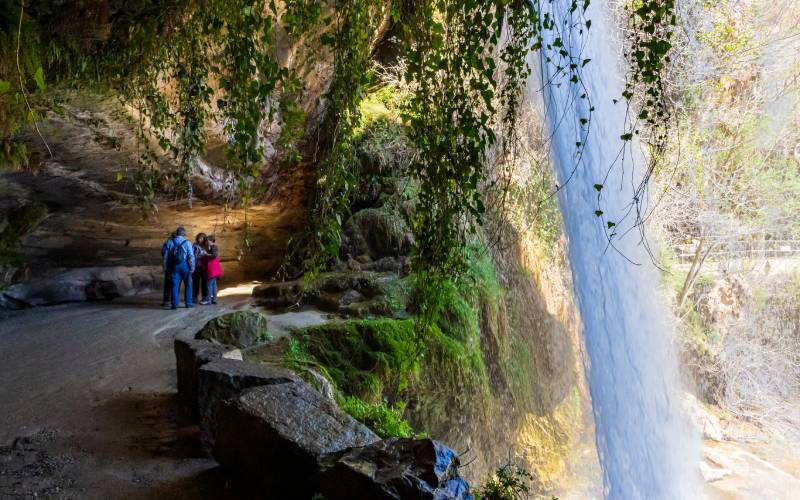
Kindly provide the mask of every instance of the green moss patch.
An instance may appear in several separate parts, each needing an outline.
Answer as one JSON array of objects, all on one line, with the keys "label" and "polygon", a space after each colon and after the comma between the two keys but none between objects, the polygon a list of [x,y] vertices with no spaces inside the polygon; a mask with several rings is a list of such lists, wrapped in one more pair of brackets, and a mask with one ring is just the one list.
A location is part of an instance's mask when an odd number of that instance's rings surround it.
[{"label": "green moss patch", "polygon": [[341,409],[369,427],[382,438],[408,438],[415,437],[412,427],[403,417],[405,405],[400,403],[394,408],[383,402],[370,404],[356,397],[350,396],[342,398],[339,402]]},{"label": "green moss patch", "polygon": [[296,333],[290,344],[284,363],[291,369],[298,370],[310,365],[317,367],[328,377],[343,394],[354,395],[370,403],[379,403],[384,395],[395,395],[408,385],[409,375],[417,368],[418,349],[414,334],[414,323],[410,320],[377,319],[336,322],[304,329]]},{"label": "green moss patch", "polygon": [[203,339],[222,344],[242,348],[247,348],[271,340],[268,331],[268,321],[266,317],[256,311],[238,311],[212,319],[197,333],[196,338]]}]

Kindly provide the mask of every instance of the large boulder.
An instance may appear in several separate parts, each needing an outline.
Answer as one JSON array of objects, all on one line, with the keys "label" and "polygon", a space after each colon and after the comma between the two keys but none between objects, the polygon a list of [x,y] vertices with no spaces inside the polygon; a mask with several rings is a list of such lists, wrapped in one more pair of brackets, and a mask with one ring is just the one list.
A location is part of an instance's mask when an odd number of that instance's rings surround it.
[{"label": "large boulder", "polygon": [[198,415],[198,401],[197,390],[199,369],[208,363],[223,358],[242,360],[241,351],[228,349],[227,347],[204,340],[175,338],[174,343],[174,351],[176,360],[177,383],[179,400],[195,419]]},{"label": "large boulder", "polygon": [[265,316],[255,311],[237,311],[210,320],[196,335],[196,339],[202,339],[221,344],[241,348],[248,348],[268,339],[268,321]]},{"label": "large boulder", "polygon": [[312,478],[319,470],[318,460],[323,456],[350,448],[364,446],[379,441],[379,437],[366,427],[343,412],[334,404],[301,380],[293,383],[277,384],[255,388],[244,392],[237,398],[219,401],[216,410],[216,429],[213,456],[229,472],[257,487],[259,491],[272,498],[310,498],[315,488]]},{"label": "large boulder", "polygon": [[283,368],[269,365],[248,363],[236,360],[220,359],[204,365],[198,372],[198,386],[197,391],[198,411],[200,418],[201,444],[205,452],[210,453],[214,444],[214,432],[216,417],[215,406],[220,401],[238,396],[243,390],[259,386],[270,385],[280,385],[300,381],[297,377]]},{"label": "large boulder", "polygon": [[459,460],[454,451],[438,441],[427,439],[388,439],[360,448],[356,448],[337,455],[332,455],[323,460],[323,469],[319,482],[319,492],[328,500],[430,499],[443,500],[472,499],[468,483],[458,475]]}]

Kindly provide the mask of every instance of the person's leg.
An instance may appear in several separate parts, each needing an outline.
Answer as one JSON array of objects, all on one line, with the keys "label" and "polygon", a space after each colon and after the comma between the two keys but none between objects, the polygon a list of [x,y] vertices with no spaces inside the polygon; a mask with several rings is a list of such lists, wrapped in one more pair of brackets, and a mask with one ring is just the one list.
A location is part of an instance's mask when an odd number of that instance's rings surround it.
[{"label": "person's leg", "polygon": [[200,279],[196,282],[198,286],[202,292],[202,300],[207,302],[208,298],[208,280],[205,271],[200,272]]},{"label": "person's leg", "polygon": [[163,290],[162,307],[165,307],[169,305],[171,297],[172,286],[171,285],[171,277],[169,271],[164,271],[164,283]]},{"label": "person's leg", "polygon": [[[200,279],[200,271],[196,269],[194,273],[192,275],[192,280],[195,285],[198,283]],[[199,291],[199,287],[195,286],[192,289],[192,294],[193,302],[197,302]]]},{"label": "person's leg", "polygon": [[210,298],[209,298],[212,304],[216,304],[217,300],[218,284],[218,278],[214,278],[213,281],[213,286],[210,292]]},{"label": "person's leg", "polygon": [[180,297],[181,275],[180,274],[179,267],[176,266],[170,270],[171,301],[171,307],[174,309],[179,305]]},{"label": "person's leg", "polygon": [[204,299],[203,304],[210,304],[214,303],[216,294],[215,291],[216,286],[217,278],[207,279],[205,295],[207,297]]},{"label": "person's leg", "polygon": [[185,304],[187,308],[193,307],[192,294],[192,274],[189,272],[188,265],[184,264],[186,269],[185,274]]},{"label": "person's leg", "polygon": [[206,279],[204,280],[203,281],[203,298],[200,304],[205,305],[211,304],[210,303],[209,296],[211,284],[213,281],[213,279],[209,280],[210,279]]}]

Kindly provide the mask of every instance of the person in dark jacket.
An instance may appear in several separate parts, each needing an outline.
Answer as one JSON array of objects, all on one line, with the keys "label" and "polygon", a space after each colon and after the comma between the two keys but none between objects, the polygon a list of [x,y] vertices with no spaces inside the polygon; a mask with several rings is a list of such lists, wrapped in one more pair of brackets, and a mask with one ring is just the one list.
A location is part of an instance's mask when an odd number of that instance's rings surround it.
[{"label": "person in dark jacket", "polygon": [[162,264],[164,275],[164,282],[162,304],[160,305],[164,308],[170,307],[172,286],[171,281],[171,276],[166,264],[166,260],[167,254],[171,249],[174,242],[173,240],[176,236],[175,232],[172,232],[169,237],[164,243],[161,248]]},{"label": "person in dark jacket", "polygon": [[180,291],[181,283],[184,283],[184,300],[187,308],[193,307],[192,300],[192,286],[191,275],[195,269],[195,258],[193,249],[191,243],[185,238],[186,232],[183,227],[179,227],[176,232],[169,249],[164,258],[163,264],[170,272],[172,288],[171,305],[171,309],[176,309],[180,302]]},{"label": "person in dark jacket", "polygon": [[193,302],[197,302],[198,297],[202,291],[202,300],[205,301],[207,297],[206,267],[208,248],[208,242],[206,234],[201,232],[196,235],[196,239],[193,248],[195,260],[195,269],[192,274],[193,298]]}]

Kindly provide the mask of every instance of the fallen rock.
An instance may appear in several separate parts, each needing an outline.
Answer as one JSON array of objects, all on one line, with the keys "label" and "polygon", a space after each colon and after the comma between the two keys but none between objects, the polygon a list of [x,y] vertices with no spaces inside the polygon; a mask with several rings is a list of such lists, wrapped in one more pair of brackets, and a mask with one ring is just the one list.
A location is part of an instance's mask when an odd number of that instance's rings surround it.
[{"label": "fallen rock", "polygon": [[214,445],[215,411],[216,402],[235,397],[243,390],[259,386],[287,384],[300,381],[297,377],[283,368],[266,365],[248,363],[236,360],[219,359],[208,363],[201,367],[198,372],[198,384],[197,391],[198,411],[200,418],[201,444],[205,452],[210,453]]},{"label": "fallen rock", "polygon": [[370,299],[383,294],[382,284],[389,277],[384,273],[354,271],[352,272],[339,272],[323,273],[305,289],[302,281],[278,282],[262,284],[254,288],[252,294],[254,300],[257,305],[270,308],[283,308],[301,304],[314,305],[324,310],[335,311],[344,305],[348,305],[354,301]]},{"label": "fallen rock", "polygon": [[402,271],[403,265],[403,258],[393,257],[384,257],[382,258],[362,265],[361,267],[364,271],[383,272],[389,272],[398,274]]},{"label": "fallen rock", "polygon": [[705,462],[706,461],[701,461],[699,465],[700,471],[703,478],[705,482],[709,483],[720,480],[727,476],[731,474],[730,470],[720,467],[715,466]]},{"label": "fallen rock", "polygon": [[684,411],[689,417],[698,430],[702,433],[703,438],[718,441],[725,439],[725,435],[719,418],[711,413],[702,406],[695,396],[689,393],[684,393],[682,404]]},{"label": "fallen rock", "polygon": [[207,340],[215,343],[242,348],[251,347],[268,339],[268,321],[265,316],[255,311],[237,311],[210,320],[197,334],[195,338]]},{"label": "fallen rock", "polygon": [[291,281],[289,282],[281,282],[269,283],[256,286],[252,291],[252,295],[258,305],[270,308],[283,308],[298,304],[303,297],[302,283],[299,281]]},{"label": "fallen rock", "polygon": [[364,446],[379,441],[377,435],[345,413],[303,381],[297,381],[292,383],[276,384],[251,389],[232,399],[222,400],[217,404],[215,441],[213,456],[225,469],[244,480],[253,483],[260,493],[276,498],[310,498],[315,488],[312,478],[319,470],[318,460],[323,456],[350,448]]},{"label": "fallen rock", "polygon": [[337,455],[332,455],[323,459],[323,471],[320,476],[319,491],[327,500],[421,499],[452,500],[473,498],[468,483],[458,475],[459,460],[454,451],[438,441],[427,439],[388,439],[360,448],[356,448]]}]

